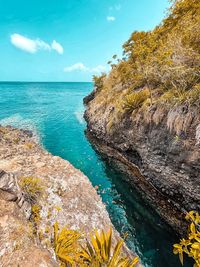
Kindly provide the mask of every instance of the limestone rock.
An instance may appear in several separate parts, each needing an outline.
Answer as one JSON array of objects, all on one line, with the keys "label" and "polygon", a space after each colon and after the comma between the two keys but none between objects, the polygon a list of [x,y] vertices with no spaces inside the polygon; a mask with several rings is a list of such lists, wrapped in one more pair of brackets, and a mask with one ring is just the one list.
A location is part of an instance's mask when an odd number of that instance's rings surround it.
[{"label": "limestone rock", "polygon": [[[89,139],[99,152],[106,156],[111,160],[124,172],[129,175],[128,182],[139,189],[142,195],[148,198],[149,202],[166,221],[177,231],[182,232],[185,224],[183,219],[185,211],[195,210],[200,211],[200,124],[200,111],[199,106],[192,105],[176,106],[172,108],[155,104],[132,114],[127,112],[119,113],[115,107],[113,110],[112,92],[105,92],[105,89],[98,92],[94,91],[93,96],[86,99],[87,108],[84,115],[87,122],[87,134]],[[116,88],[113,88],[116,92],[125,90],[121,84],[116,84]],[[167,210],[162,203],[166,203]]]},{"label": "limestone rock", "polygon": [[[104,204],[89,180],[83,173],[76,169],[68,162],[58,157],[53,156],[38,145],[35,138],[29,133],[10,127],[0,127],[0,169],[2,169],[0,173],[0,267],[22,266],[27,267],[32,266],[37,267],[60,266],[55,260],[54,250],[52,246],[53,226],[57,220],[61,227],[66,225],[70,229],[85,231],[88,236],[92,229],[108,229],[111,225],[114,230],[114,240],[120,236],[112,225]],[[37,195],[32,204],[31,198],[27,198],[27,192],[22,191],[19,181],[24,178],[35,179],[41,182],[40,194]],[[34,218],[34,214],[32,208],[36,201],[37,207],[37,222]]]}]

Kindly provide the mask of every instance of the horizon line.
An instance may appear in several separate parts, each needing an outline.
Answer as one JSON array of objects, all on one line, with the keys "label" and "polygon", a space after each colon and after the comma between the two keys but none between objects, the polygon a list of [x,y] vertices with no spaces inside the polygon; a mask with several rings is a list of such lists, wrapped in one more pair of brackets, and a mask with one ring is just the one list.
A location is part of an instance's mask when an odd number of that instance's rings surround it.
[{"label": "horizon line", "polygon": [[5,81],[1,80],[3,81],[0,80],[0,83],[7,83],[5,82],[9,83],[7,82],[12,83],[93,83],[93,81]]}]

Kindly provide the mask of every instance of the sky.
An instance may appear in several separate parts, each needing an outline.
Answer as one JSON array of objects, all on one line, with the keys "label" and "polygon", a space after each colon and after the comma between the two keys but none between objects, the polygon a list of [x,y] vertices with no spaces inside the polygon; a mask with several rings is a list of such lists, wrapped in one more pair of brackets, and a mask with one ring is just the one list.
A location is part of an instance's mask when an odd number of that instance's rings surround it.
[{"label": "sky", "polygon": [[166,14],[166,10],[169,5],[168,0],[0,0],[0,81],[77,81],[75,82],[91,81],[93,76],[109,70],[107,63],[115,53],[121,58],[123,44],[130,36],[133,31],[150,30],[160,23]]}]

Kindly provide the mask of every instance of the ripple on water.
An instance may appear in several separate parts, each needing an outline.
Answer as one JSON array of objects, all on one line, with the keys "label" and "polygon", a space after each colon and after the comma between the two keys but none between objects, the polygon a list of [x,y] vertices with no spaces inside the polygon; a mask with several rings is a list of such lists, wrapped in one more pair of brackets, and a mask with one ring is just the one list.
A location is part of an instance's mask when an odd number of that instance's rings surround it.
[{"label": "ripple on water", "polygon": [[119,173],[106,163],[102,159],[94,150],[84,135],[85,123],[83,119],[83,114],[84,108],[82,102],[83,97],[87,95],[92,89],[92,83],[0,83],[0,124],[5,125],[12,125],[16,127],[33,130],[40,135],[41,141],[48,151],[70,161],[76,167],[82,170],[89,178],[94,186],[98,185],[100,193],[115,226],[121,234],[128,232],[127,244],[139,254],[145,266],[156,267],[180,267],[178,259],[172,253],[172,245],[175,241],[174,234],[146,203],[145,204],[135,189],[131,188],[126,182],[123,182],[123,175]]}]

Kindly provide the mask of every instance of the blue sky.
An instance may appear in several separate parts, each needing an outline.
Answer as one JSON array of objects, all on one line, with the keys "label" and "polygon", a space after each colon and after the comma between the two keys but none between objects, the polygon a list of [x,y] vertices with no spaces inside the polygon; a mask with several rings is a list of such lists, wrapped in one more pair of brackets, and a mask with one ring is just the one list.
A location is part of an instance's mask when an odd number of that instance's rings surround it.
[{"label": "blue sky", "polygon": [[167,0],[28,0],[0,0],[0,81],[91,81],[92,74],[97,74],[108,69],[107,63],[114,54],[121,55],[122,49],[122,45],[129,37],[132,32],[136,30],[150,30],[161,21],[169,4]]}]

